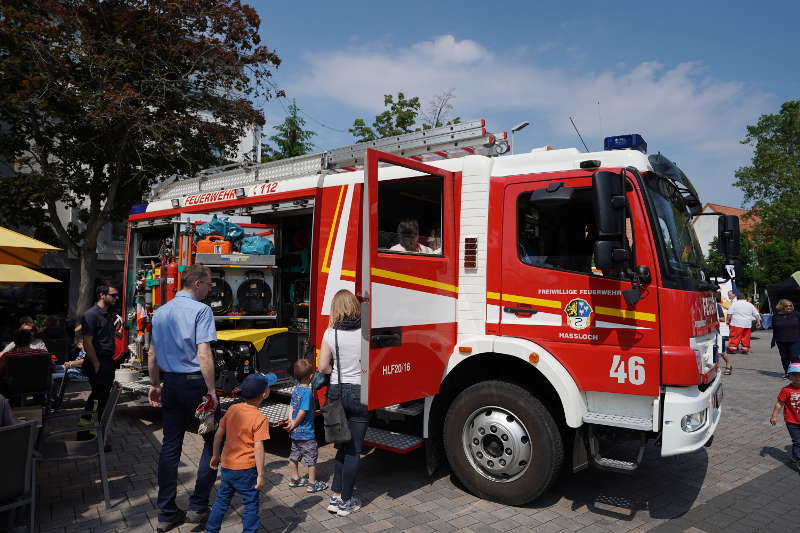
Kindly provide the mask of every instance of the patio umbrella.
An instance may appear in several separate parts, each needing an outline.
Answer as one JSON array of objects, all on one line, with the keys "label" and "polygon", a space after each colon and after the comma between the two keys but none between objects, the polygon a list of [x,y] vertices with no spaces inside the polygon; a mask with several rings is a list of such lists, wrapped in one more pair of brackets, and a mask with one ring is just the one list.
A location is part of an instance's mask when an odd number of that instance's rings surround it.
[{"label": "patio umbrella", "polygon": [[39,266],[42,256],[46,253],[62,250],[61,249],[16,232],[0,227],[0,264],[11,265]]},{"label": "patio umbrella", "polygon": [[0,284],[14,284],[37,283],[60,283],[61,281],[24,266],[18,265],[12,265],[0,264]]}]

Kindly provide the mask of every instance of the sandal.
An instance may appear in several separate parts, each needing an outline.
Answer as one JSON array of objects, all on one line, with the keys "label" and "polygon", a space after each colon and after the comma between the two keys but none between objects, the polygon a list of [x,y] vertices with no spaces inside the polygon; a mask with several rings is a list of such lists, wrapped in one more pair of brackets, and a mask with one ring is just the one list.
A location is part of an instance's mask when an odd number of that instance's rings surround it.
[{"label": "sandal", "polygon": [[315,493],[327,489],[327,485],[324,481],[318,480],[313,483],[309,484],[307,489],[307,493]]},{"label": "sandal", "polygon": [[290,488],[294,488],[301,487],[308,485],[308,479],[306,475],[298,478],[291,477],[288,485]]}]

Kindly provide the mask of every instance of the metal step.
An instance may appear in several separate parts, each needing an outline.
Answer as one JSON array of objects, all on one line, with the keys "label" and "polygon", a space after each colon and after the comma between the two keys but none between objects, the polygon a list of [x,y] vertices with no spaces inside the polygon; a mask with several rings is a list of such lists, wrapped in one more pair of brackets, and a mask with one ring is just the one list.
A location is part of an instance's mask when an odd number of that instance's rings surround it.
[{"label": "metal step", "polygon": [[601,469],[623,473],[631,473],[636,470],[642,462],[647,444],[647,433],[644,431],[639,432],[639,436],[640,442],[635,461],[631,461],[604,457],[601,454],[599,441],[594,432],[594,426],[590,425],[587,428],[587,437],[589,453],[593,465]]},{"label": "metal step", "polygon": [[403,434],[376,428],[369,427],[364,440],[364,444],[376,448],[401,454],[407,454],[423,446],[423,439],[414,435]]},{"label": "metal step", "polygon": [[584,423],[624,428],[642,431],[653,431],[653,422],[652,418],[643,418],[608,414],[592,412],[588,412],[583,417]]},{"label": "metal step", "polygon": [[407,406],[403,406],[400,404],[396,404],[392,405],[379,409],[380,410],[391,413],[396,414],[408,416],[417,416],[423,412],[424,408],[424,404],[420,402],[416,402]]}]

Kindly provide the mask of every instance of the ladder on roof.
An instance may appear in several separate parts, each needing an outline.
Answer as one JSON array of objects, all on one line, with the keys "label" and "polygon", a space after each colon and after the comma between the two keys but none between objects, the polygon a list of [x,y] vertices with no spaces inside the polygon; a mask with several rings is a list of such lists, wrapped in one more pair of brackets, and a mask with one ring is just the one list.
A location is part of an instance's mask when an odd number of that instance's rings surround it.
[{"label": "ladder on roof", "polygon": [[430,161],[476,154],[485,155],[499,155],[507,152],[510,148],[507,138],[507,133],[493,134],[486,131],[485,120],[481,119],[359,143],[344,147],[261,164],[230,165],[202,171],[195,177],[182,179],[178,177],[156,186],[151,194],[150,200],[181,197],[187,195],[247,186],[255,184],[282,180],[319,174],[352,171],[362,166],[366,149],[371,148],[421,161]]}]

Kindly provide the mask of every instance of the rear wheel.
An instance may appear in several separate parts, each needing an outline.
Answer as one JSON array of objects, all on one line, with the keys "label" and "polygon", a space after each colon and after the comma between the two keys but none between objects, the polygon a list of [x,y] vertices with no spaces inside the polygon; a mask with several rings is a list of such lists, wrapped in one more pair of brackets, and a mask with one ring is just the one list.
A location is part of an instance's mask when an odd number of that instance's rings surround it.
[{"label": "rear wheel", "polygon": [[527,390],[517,385],[500,381],[488,381],[471,386],[458,395],[450,406],[445,421],[444,434],[445,450],[453,472],[468,490],[480,497],[509,505],[522,505],[535,499],[550,486],[559,472],[563,459],[563,444],[558,427],[547,407]]}]

